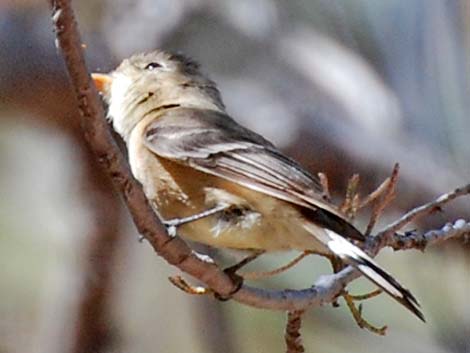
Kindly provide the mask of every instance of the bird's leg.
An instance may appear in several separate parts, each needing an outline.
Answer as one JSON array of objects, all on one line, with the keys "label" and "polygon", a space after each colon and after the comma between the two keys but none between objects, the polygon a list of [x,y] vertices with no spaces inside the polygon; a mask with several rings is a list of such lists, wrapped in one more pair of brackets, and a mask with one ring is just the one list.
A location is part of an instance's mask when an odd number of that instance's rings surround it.
[{"label": "bird's leg", "polygon": [[239,262],[231,266],[224,269],[224,273],[231,278],[236,285],[235,289],[232,292],[225,296],[223,296],[217,293],[214,293],[214,296],[218,299],[222,301],[227,301],[242,287],[243,283],[243,277],[237,274],[236,272],[243,267],[250,263],[256,259],[266,251],[263,250],[257,250]]},{"label": "bird's leg", "polygon": [[225,269],[224,271],[232,280],[236,284],[235,289],[231,293],[226,296],[223,296],[206,287],[196,286],[190,284],[180,276],[173,276],[168,278],[172,284],[186,293],[193,295],[205,295],[213,293],[216,298],[222,301],[229,300],[241,287],[243,283],[243,278],[235,273],[239,270],[239,269],[256,259],[260,255],[264,252],[259,251],[252,254],[244,259],[238,263]]},{"label": "bird's leg", "polygon": [[168,277],[169,281],[178,288],[188,294],[195,295],[205,295],[213,293],[213,291],[209,288],[200,286],[196,286],[188,283],[185,279],[180,276],[176,275],[178,276],[172,276]]},{"label": "bird's leg", "polygon": [[[169,235],[172,236],[176,236],[177,228],[182,225],[196,221],[229,209],[233,205],[227,204],[222,204],[196,214],[187,217],[170,219],[171,220],[165,220],[157,213],[162,222],[165,226]],[[221,301],[228,300],[240,289],[243,283],[243,278],[236,274],[237,271],[260,256],[265,251],[256,251],[236,264],[224,269],[224,271],[232,280],[236,285],[235,289],[225,297],[215,292],[214,296]],[[170,281],[179,288],[190,294],[207,294],[211,292],[209,289],[190,286],[183,279],[176,277],[174,278],[170,278]]]},{"label": "bird's leg", "polygon": [[169,235],[172,236],[176,236],[176,232],[178,227],[185,224],[193,222],[198,220],[215,214],[221,212],[232,206],[226,204],[222,204],[209,209],[199,213],[187,217],[179,218],[175,218],[168,220],[162,220],[162,222],[166,228]]}]

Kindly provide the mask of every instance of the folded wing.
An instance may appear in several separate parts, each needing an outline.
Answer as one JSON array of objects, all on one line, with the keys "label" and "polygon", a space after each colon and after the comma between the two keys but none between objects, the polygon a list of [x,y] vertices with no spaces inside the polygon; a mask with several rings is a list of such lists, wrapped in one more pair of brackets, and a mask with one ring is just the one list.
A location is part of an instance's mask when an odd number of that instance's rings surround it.
[{"label": "folded wing", "polygon": [[318,179],[307,172],[295,161],[285,156],[261,136],[239,125],[227,115],[211,110],[180,108],[170,110],[149,125],[146,130],[146,146],[158,156],[188,165],[200,171],[217,176],[259,192],[287,201],[299,206],[303,214],[314,222],[352,239],[364,240],[363,235],[339,215],[334,206],[323,199],[323,189]]}]

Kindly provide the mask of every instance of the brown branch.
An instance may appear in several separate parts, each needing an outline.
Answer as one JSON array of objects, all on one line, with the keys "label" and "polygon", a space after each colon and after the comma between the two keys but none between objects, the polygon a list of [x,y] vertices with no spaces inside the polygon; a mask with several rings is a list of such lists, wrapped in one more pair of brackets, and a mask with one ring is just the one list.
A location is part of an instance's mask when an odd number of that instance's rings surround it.
[{"label": "brown branch", "polygon": [[362,200],[361,201],[359,207],[358,205],[359,210],[364,208],[376,200],[381,196],[382,196],[386,189],[387,189],[390,182],[390,177],[388,177],[373,191]]},{"label": "brown branch", "polygon": [[352,295],[348,293],[350,298],[354,301],[362,301],[373,298],[379,295],[383,292],[382,289],[378,289],[371,292],[361,295]]},{"label": "brown branch", "polygon": [[346,194],[343,203],[339,207],[340,213],[344,214],[348,219],[352,221],[357,213],[358,199],[358,195],[357,191],[359,183],[360,178],[358,174],[354,174],[349,180],[347,186]]},{"label": "brown branch", "polygon": [[[236,285],[212,262],[204,261],[179,238],[169,237],[150,206],[140,186],[132,176],[127,163],[112,138],[105,120],[101,103],[85,66],[80,39],[69,0],[50,0],[53,11],[53,19],[57,34],[58,42],[62,50],[69,74],[77,96],[82,116],[82,123],[87,141],[95,152],[101,165],[105,168],[111,177],[115,186],[122,194],[138,230],[149,242],[158,254],[183,271],[195,277],[223,296],[229,295],[236,289]],[[359,273],[348,267],[338,273],[321,277],[312,287],[301,290],[290,290],[272,291],[243,285],[241,289],[233,295],[234,299],[241,303],[261,308],[289,311],[303,310],[309,307],[322,305],[334,301],[348,283],[359,277]],[[442,197],[432,203],[419,207],[388,227],[366,244],[365,250],[374,256],[387,242],[387,237],[409,222],[457,197],[470,192],[470,185]],[[462,232],[453,232],[452,237],[458,237]],[[427,244],[438,242],[438,239],[430,239]]]},{"label": "brown branch", "polygon": [[381,185],[378,190],[384,185],[383,192],[382,190],[383,195],[380,200],[374,205],[370,219],[365,232],[365,236],[369,236],[371,233],[373,228],[382,214],[386,208],[394,198],[395,194],[396,185],[398,181],[399,169],[398,162],[394,167],[391,176],[387,178],[388,182]]},{"label": "brown branch", "polygon": [[304,313],[304,311],[293,311],[287,313],[287,321],[285,335],[285,340],[287,349],[286,352],[289,353],[303,353],[305,350],[302,343],[300,331],[302,322],[302,316]]},{"label": "brown branch", "polygon": [[325,173],[320,172],[316,175],[318,175],[323,191],[323,198],[328,201],[331,201],[331,194],[330,194],[328,178],[327,177]]},{"label": "brown branch", "polygon": [[110,175],[114,185],[122,194],[138,230],[153,247],[157,253],[163,257],[171,264],[201,280],[219,293],[227,295],[235,290],[235,285],[214,263],[202,261],[180,238],[173,238],[167,235],[165,228],[158,219],[147,201],[140,185],[133,177],[127,163],[112,137],[107,124],[100,100],[86,67],[83,54],[82,44],[69,0],[51,0],[52,17],[58,42],[62,52],[71,81],[74,87],[82,117],[82,124],[86,140],[96,155],[100,164]]}]

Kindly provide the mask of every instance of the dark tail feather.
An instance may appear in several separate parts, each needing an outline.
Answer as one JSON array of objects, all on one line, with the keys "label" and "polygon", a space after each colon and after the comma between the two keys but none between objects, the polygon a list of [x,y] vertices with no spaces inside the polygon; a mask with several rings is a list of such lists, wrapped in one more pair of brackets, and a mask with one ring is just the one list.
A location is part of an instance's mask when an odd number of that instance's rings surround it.
[{"label": "dark tail feather", "polygon": [[331,251],[342,259],[346,263],[356,268],[365,276],[386,292],[392,297],[407,308],[425,323],[425,319],[419,308],[420,305],[410,291],[406,289],[395,279],[370,258],[367,254],[341,236],[331,230],[325,229],[330,239],[326,244]]}]

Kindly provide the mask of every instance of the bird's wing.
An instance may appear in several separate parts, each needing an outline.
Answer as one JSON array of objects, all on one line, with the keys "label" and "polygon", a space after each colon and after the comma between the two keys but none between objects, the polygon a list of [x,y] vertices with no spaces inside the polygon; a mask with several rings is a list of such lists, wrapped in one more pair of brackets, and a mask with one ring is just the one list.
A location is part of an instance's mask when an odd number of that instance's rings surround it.
[{"label": "bird's wing", "polygon": [[305,216],[319,224],[350,238],[364,240],[363,235],[339,215],[334,206],[322,198],[323,189],[318,179],[307,172],[295,161],[285,156],[261,136],[241,126],[228,116],[213,110],[177,108],[168,111],[148,125],[145,131],[145,144],[153,152],[161,157],[188,165],[200,171],[217,176],[251,189],[298,205]]}]

